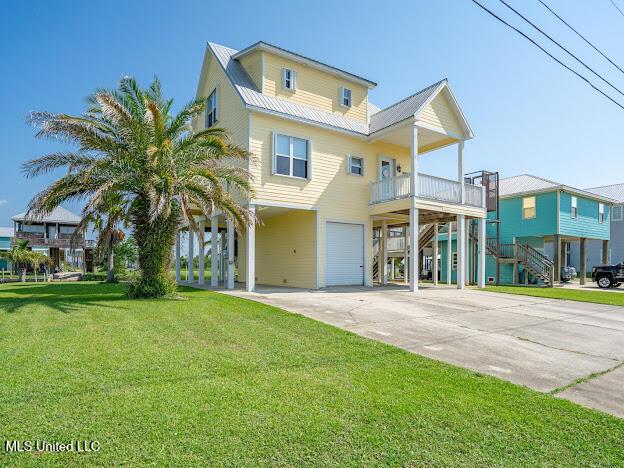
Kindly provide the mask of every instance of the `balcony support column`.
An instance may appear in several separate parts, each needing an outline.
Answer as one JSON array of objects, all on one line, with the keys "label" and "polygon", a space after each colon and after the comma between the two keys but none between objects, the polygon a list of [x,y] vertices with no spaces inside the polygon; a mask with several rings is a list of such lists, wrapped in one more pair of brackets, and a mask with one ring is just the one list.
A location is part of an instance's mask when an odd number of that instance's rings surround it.
[{"label": "balcony support column", "polygon": [[418,127],[414,126],[412,130],[410,166],[411,171],[410,184],[410,204],[409,215],[410,219],[409,230],[410,253],[409,257],[410,291],[417,292],[419,284],[419,274],[420,270],[419,265],[419,210],[416,205],[416,199],[418,192]]},{"label": "balcony support column", "polygon": [[246,291],[251,292],[255,291],[255,223],[255,205],[251,204],[248,207],[251,219],[247,227],[246,236]]},{"label": "balcony support column", "polygon": [[211,218],[211,283],[211,287],[214,288],[218,287],[218,279],[219,257],[218,253],[219,247],[218,220],[218,216],[214,215]]},{"label": "balcony support column", "polygon": [[461,204],[465,204],[465,191],[464,168],[464,160],[463,156],[464,142],[465,141],[461,140],[458,143],[458,151],[457,155],[458,171],[458,181],[460,185],[460,200]]},{"label": "balcony support column", "polygon": [[478,266],[477,270],[478,278],[478,288],[485,288],[486,268],[486,218],[479,218],[478,223],[478,237],[477,241],[478,251]]},{"label": "balcony support column", "polygon": [[379,273],[381,277],[380,283],[384,285],[387,284],[388,276],[388,270],[387,266],[388,260],[387,250],[388,240],[388,230],[386,221],[382,221],[381,227],[380,246],[381,251],[380,260],[380,264]]},{"label": "balcony support column", "polygon": [[437,223],[435,223],[434,226],[433,249],[432,254],[432,277],[433,283],[436,287],[438,284],[438,257],[439,253],[438,251],[439,247],[438,232],[439,228]]},{"label": "balcony support column", "polygon": [[408,228],[404,226],[403,230],[404,246],[404,283],[407,284],[409,283],[409,251]]},{"label": "balcony support column", "polygon": [[205,251],[204,247],[205,227],[205,221],[201,220],[199,223],[199,227],[200,233],[198,237],[198,285],[204,285],[205,281],[204,279],[205,269]]},{"label": "balcony support column", "polygon": [[446,279],[447,285],[451,286],[452,282],[452,258],[453,254],[452,241],[452,222],[449,222],[447,232],[447,258]]},{"label": "balcony support column", "polygon": [[191,285],[194,281],[194,234],[189,224],[188,233],[188,254],[187,271],[188,273],[187,278],[187,282]]},{"label": "balcony support column", "polygon": [[602,264],[605,265],[609,264],[609,240],[603,240],[602,245]]},{"label": "balcony support column", "polygon": [[227,252],[228,256],[227,261],[227,289],[234,289],[234,223],[231,219],[227,219]]},{"label": "balcony support column", "polygon": [[456,272],[457,278],[456,285],[457,283],[457,289],[465,289],[466,257],[466,248],[465,235],[466,237],[465,229],[466,227],[464,215],[458,215],[457,218],[457,268]]}]

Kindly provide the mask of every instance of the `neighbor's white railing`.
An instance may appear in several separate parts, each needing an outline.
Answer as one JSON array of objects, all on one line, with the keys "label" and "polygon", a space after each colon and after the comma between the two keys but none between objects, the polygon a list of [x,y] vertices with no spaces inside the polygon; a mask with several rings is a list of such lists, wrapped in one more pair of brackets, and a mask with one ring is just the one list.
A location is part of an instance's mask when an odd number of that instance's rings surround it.
[{"label": "neighbor's white railing", "polygon": [[[460,184],[457,180],[452,180],[426,174],[419,173],[417,187],[418,192],[417,197],[450,203],[461,204],[461,193]],[[410,196],[410,174],[405,173],[397,177],[389,178],[371,183],[371,204],[383,202],[395,199],[406,198]],[[482,191],[482,187],[470,184],[465,184],[465,204],[472,206],[479,207],[483,207]]]}]

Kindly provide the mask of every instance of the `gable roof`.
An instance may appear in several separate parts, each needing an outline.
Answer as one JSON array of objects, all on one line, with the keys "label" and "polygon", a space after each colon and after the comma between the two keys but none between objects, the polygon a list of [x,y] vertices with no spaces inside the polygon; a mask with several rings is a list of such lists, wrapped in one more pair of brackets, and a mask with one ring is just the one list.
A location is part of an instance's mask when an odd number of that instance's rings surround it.
[{"label": "gable roof", "polygon": [[263,41],[259,41],[255,43],[239,52],[236,52],[232,58],[238,59],[257,50],[263,50],[274,54],[332,74],[344,79],[348,80],[367,87],[371,89],[377,86],[377,83],[341,69],[302,55],[271,44]]},{"label": "gable roof", "polygon": [[435,97],[439,93],[446,89],[450,98],[449,100],[458,112],[461,122],[465,127],[468,135],[472,137],[472,133],[451,92],[446,79],[440,81],[384,109],[378,110],[377,106],[369,104],[369,122],[364,122],[283,99],[262,94],[236,57],[240,57],[241,53],[233,49],[209,42],[207,46],[220,65],[239,96],[248,109],[280,116],[328,128],[347,132],[357,136],[367,137],[373,133],[412,117],[416,117]]},{"label": "gable roof", "polygon": [[608,203],[612,203],[616,201],[611,198],[572,187],[544,178],[528,174],[523,174],[501,179],[499,180],[499,194],[500,198],[511,198],[519,196],[560,190],[598,200]]},{"label": "gable roof", "polygon": [[14,221],[23,221],[46,222],[53,222],[73,224],[77,224],[81,221],[81,217],[60,206],[56,206],[48,215],[41,217],[27,217],[27,212],[25,212],[15,215],[11,219]]},{"label": "gable roof", "polygon": [[0,227],[0,237],[7,237],[12,238],[14,235],[14,228],[10,227]]},{"label": "gable roof", "polygon": [[603,196],[611,198],[615,200],[619,203],[624,203],[624,182],[619,184],[615,184],[604,186],[596,187],[585,189],[590,192]]}]

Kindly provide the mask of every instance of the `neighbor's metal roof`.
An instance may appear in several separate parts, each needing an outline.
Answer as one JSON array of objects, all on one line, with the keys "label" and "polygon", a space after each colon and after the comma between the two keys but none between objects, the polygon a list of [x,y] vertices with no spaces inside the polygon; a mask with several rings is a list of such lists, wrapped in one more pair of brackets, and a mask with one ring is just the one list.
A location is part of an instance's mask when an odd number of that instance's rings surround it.
[{"label": "neighbor's metal roof", "polygon": [[376,111],[369,118],[370,124],[345,117],[335,113],[327,112],[279,98],[262,94],[239,62],[233,57],[239,54],[236,50],[210,42],[208,46],[215,56],[246,106],[256,110],[279,115],[285,115],[295,119],[309,122],[350,132],[358,135],[365,136],[406,119],[420,111],[422,107],[428,100],[447,80],[442,80],[382,110],[369,103],[369,112]]},{"label": "neighbor's metal roof", "polygon": [[372,133],[383,129],[414,116],[420,111],[425,103],[437,92],[442,85],[447,83],[446,78],[412,95],[374,114],[370,119],[370,125],[369,132]]},{"label": "neighbor's metal roof", "polygon": [[624,203],[624,183],[616,184],[604,186],[585,189],[586,191],[594,193],[603,196],[611,198],[615,200],[619,203]]},{"label": "neighbor's metal roof", "polygon": [[523,174],[516,176],[500,179],[499,184],[499,196],[502,198],[508,198],[520,195],[548,191],[563,190],[567,192],[585,196],[611,203],[616,202],[613,198],[593,192],[587,191],[562,184],[551,180],[528,174]]},{"label": "neighbor's metal roof", "polygon": [[48,215],[41,217],[27,217],[27,212],[20,213],[10,218],[15,221],[23,221],[46,222],[57,222],[62,223],[77,224],[81,221],[81,217],[60,206],[58,206],[51,211]]},{"label": "neighbor's metal roof", "polygon": [[12,238],[14,235],[14,228],[12,227],[0,227],[0,237],[7,237]]}]

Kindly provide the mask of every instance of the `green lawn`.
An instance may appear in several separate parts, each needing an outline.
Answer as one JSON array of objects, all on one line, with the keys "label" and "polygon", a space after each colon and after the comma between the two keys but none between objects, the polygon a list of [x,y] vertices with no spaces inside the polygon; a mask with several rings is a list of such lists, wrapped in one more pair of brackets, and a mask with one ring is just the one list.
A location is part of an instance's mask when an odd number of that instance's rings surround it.
[{"label": "green lawn", "polygon": [[546,288],[514,286],[487,286],[485,290],[494,292],[541,297],[548,298],[561,299],[584,302],[613,305],[624,306],[624,292],[620,293],[615,292],[572,289],[562,288]]},{"label": "green lawn", "polygon": [[122,286],[93,283],[7,284],[0,285],[0,439],[63,441],[80,439],[97,440],[102,445],[99,453],[0,453],[0,464],[201,465],[423,465],[616,465],[624,463],[624,420],[493,378],[420,357],[272,307],[206,291],[182,289],[183,300],[126,300]]}]

